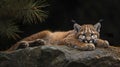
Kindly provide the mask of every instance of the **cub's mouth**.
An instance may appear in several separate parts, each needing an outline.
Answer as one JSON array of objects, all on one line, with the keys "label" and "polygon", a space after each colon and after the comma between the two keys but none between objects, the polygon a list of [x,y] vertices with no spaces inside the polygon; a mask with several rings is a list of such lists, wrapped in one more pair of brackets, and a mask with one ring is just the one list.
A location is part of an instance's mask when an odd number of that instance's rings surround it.
[{"label": "cub's mouth", "polygon": [[94,43],[94,40],[84,40],[81,42],[88,43]]},{"label": "cub's mouth", "polygon": [[95,44],[96,40],[93,39],[89,40],[85,39],[83,40],[79,39],[80,42],[87,43],[91,43]]}]

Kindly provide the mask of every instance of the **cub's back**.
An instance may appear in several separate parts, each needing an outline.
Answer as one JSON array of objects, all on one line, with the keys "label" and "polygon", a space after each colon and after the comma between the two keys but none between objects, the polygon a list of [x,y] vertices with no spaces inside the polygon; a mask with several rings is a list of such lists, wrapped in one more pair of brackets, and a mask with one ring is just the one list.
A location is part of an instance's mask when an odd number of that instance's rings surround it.
[{"label": "cub's back", "polygon": [[72,33],[74,31],[57,31],[59,32],[54,32],[50,34],[47,38],[48,39],[51,41],[58,41],[63,39]]}]

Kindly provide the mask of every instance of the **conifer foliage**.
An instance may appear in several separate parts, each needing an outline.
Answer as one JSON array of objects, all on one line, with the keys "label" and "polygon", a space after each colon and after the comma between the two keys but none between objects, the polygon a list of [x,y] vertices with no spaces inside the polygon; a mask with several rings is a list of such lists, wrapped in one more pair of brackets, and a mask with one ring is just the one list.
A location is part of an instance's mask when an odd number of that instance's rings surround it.
[{"label": "conifer foliage", "polygon": [[16,33],[20,33],[21,32],[19,28],[19,23],[24,23],[22,24],[27,23],[35,23],[42,22],[47,18],[48,14],[48,13],[45,9],[48,5],[47,1],[45,0],[0,0],[0,37],[11,38],[15,39],[19,37],[21,37]]}]

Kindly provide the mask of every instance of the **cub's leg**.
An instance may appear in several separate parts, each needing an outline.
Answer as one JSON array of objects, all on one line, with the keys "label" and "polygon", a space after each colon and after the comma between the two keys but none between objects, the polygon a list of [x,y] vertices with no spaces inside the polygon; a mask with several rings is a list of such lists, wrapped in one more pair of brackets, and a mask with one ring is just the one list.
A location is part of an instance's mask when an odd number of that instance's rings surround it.
[{"label": "cub's leg", "polygon": [[109,42],[107,40],[97,39],[96,42],[96,46],[99,47],[105,47],[105,48],[109,47]]},{"label": "cub's leg", "polygon": [[94,50],[95,49],[95,45],[92,43],[83,43],[79,44],[73,45],[74,47],[72,48],[76,48],[82,50]]},{"label": "cub's leg", "polygon": [[19,45],[17,49],[20,49],[28,47],[32,47],[36,46],[45,45],[46,43],[46,41],[42,39],[35,39],[37,40],[29,41],[23,41],[19,42]]},{"label": "cub's leg", "polygon": [[28,47],[29,47],[29,42],[27,41],[22,41],[18,43],[17,42],[18,46],[16,49],[22,49]]},{"label": "cub's leg", "polygon": [[80,42],[76,39],[72,39],[74,38],[70,39],[65,39],[63,40],[65,45],[66,45],[73,48],[81,50],[94,50],[95,49],[95,45],[91,43],[84,43]]},{"label": "cub's leg", "polygon": [[39,46],[44,45],[46,45],[46,41],[42,39],[37,39],[33,41],[32,40],[29,44],[29,47]]}]

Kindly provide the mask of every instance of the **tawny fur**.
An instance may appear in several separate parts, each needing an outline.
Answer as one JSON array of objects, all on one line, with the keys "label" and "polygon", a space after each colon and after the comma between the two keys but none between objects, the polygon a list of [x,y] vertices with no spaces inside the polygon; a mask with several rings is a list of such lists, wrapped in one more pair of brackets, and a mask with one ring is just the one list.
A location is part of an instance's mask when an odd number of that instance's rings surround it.
[{"label": "tawny fur", "polygon": [[49,41],[50,43],[54,43],[59,41],[63,39],[70,34],[71,31],[65,32],[60,32],[62,31],[58,32],[60,31],[56,32],[52,32],[48,30],[44,30],[46,31],[42,31],[34,34],[21,40],[15,44],[6,51],[9,51],[16,50],[20,44],[19,43],[23,41],[29,42],[33,42],[31,41],[38,39],[43,39]]},{"label": "tawny fur", "polygon": [[[11,51],[15,50],[19,47],[21,42],[24,41],[28,43],[29,44],[31,42],[33,42],[37,39],[42,39],[46,41],[48,43],[52,45],[56,44],[57,45],[66,45],[71,46],[77,49],[84,50],[94,50],[95,48],[95,46],[102,47],[108,47],[109,45],[108,41],[100,39],[99,36],[99,31],[98,33],[99,29],[97,32],[97,28],[99,28],[99,26],[96,28],[95,28],[97,25],[94,27],[94,26],[90,24],[86,24],[81,26],[78,24],[74,24],[74,30],[66,31],[61,32],[63,31],[53,32],[52,32],[48,30],[42,31],[37,33],[25,38],[18,42],[6,51]],[[86,37],[86,39],[89,38],[90,34],[93,34],[97,36],[96,43],[86,43],[78,40],[79,36],[83,34],[86,34],[85,35],[89,37]]]}]

